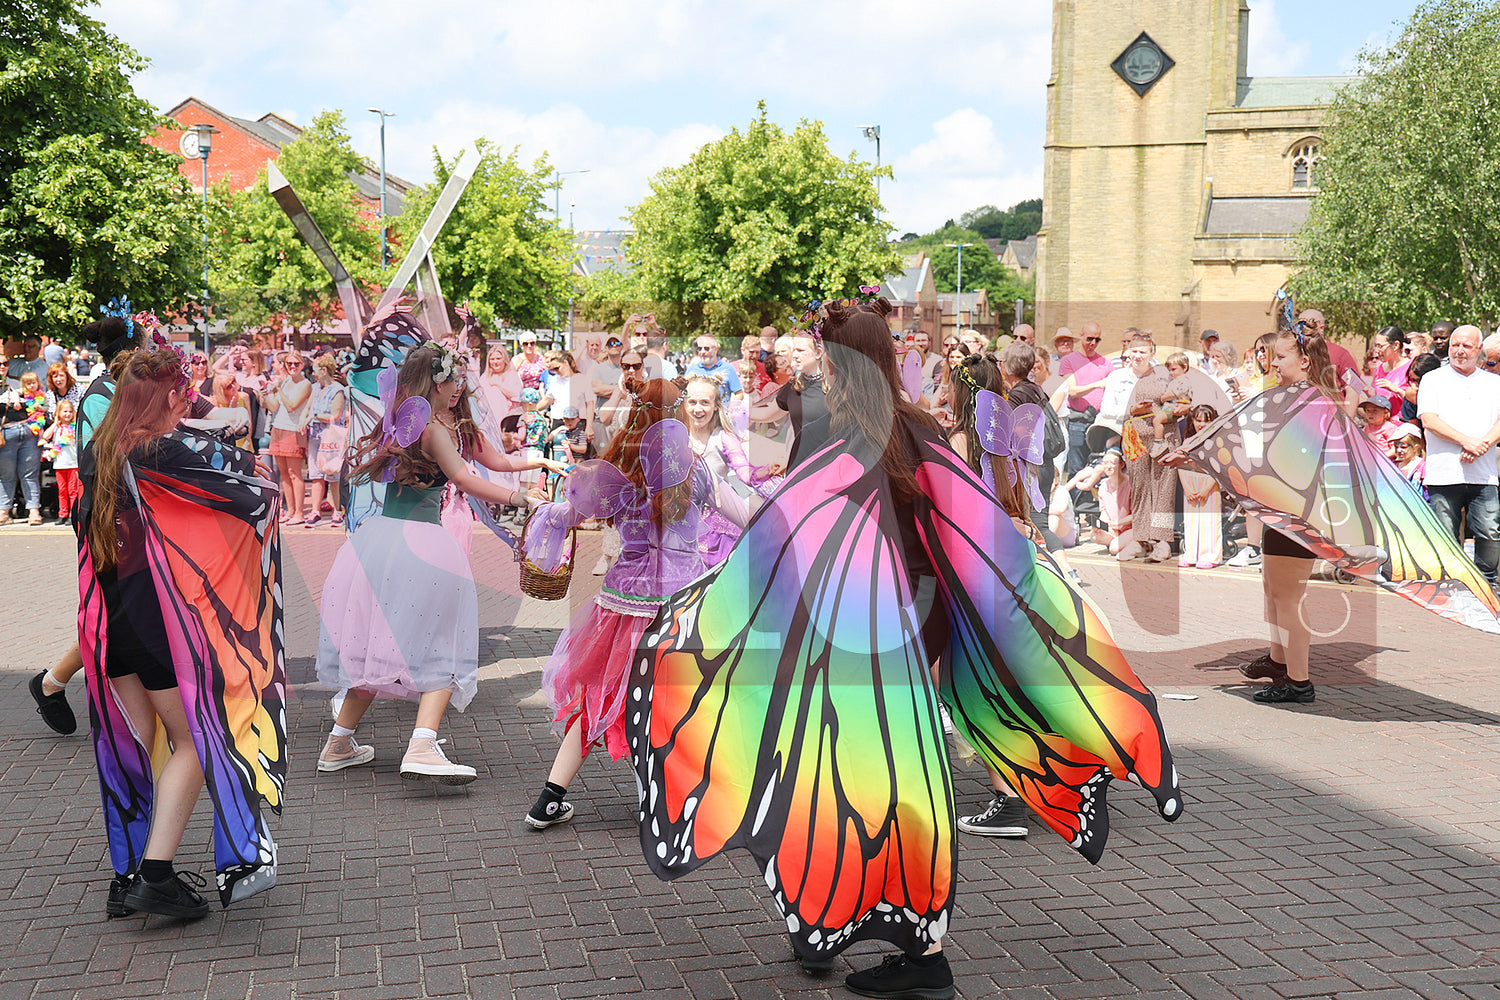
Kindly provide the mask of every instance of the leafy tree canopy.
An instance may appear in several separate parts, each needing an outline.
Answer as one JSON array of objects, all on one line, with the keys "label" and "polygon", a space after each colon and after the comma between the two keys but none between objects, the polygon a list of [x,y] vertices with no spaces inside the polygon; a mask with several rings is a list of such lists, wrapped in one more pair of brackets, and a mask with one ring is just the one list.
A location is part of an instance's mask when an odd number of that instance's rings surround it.
[{"label": "leafy tree canopy", "polygon": [[[432,253],[445,297],[454,304],[468,301],[479,320],[491,324],[502,321],[525,328],[552,327],[567,310],[575,251],[570,234],[555,223],[547,209],[547,195],[552,183],[552,169],[543,156],[528,169],[518,162],[515,149],[505,154],[482,139],[476,143],[480,161],[468,186],[456,205]],[[411,195],[397,229],[407,244],[425,219],[457,161],[446,162],[434,151],[435,183]]]},{"label": "leafy tree canopy", "polygon": [[768,120],[763,101],[750,125],[700,149],[685,165],[662,171],[651,180],[651,193],[629,213],[635,232],[629,246],[640,298],[665,302],[722,304],[711,308],[691,306],[684,321],[731,333],[786,318],[783,314],[810,296],[853,294],[859,285],[878,280],[899,267],[899,254],[887,241],[888,225],[880,220],[876,175],[889,176],[888,168],[877,168],[852,156],[843,160],[831,154],[821,123],[804,120],[790,133]]},{"label": "leafy tree canopy", "polygon": [[1329,111],[1314,180],[1320,190],[1298,241],[1299,272],[1293,286],[1304,300],[1331,304],[1331,322],[1340,311],[1365,324],[1398,323],[1411,330],[1443,318],[1492,326],[1500,315],[1500,74],[1494,70],[1495,53],[1500,50],[1500,3],[1495,0],[1431,0],[1421,5],[1391,48],[1362,52],[1358,80],[1340,90]]},{"label": "leafy tree canopy", "polygon": [[1042,199],[1032,199],[1020,202],[1003,211],[992,205],[986,205],[963,214],[958,221],[959,225],[971,230],[988,239],[1023,240],[1039,232],[1042,220]]},{"label": "leafy tree canopy", "polygon": [[[267,190],[264,169],[250,189],[234,192],[220,185],[214,191],[215,252],[211,264],[210,288],[215,314],[225,319],[231,330],[287,324],[296,329],[308,323],[330,327],[342,313],[332,279]],[[376,296],[381,288],[378,223],[373,209],[360,198],[349,174],[363,171],[367,165],[352,148],[342,111],[321,112],[301,135],[282,149],[276,164],[289,181],[351,275]]]},{"label": "leafy tree canopy", "polygon": [[901,245],[908,254],[920,250],[926,252],[931,263],[935,287],[939,293],[953,293],[957,290],[958,268],[958,248],[947,244],[972,244],[963,248],[963,289],[973,291],[982,288],[988,290],[992,303],[1006,302],[1017,298],[1034,299],[1034,286],[1029,282],[1023,282],[1017,274],[1002,264],[976,231],[955,226],[949,226]]},{"label": "leafy tree canopy", "polygon": [[98,317],[98,306],[116,295],[127,294],[137,307],[166,310],[196,288],[202,260],[200,210],[178,170],[179,159],[142,141],[162,122],[148,103],[135,95],[128,77],[144,68],[147,61],[81,12],[86,5],[78,0],[11,0],[0,6],[0,336],[10,338],[24,331],[72,340],[80,326]]}]

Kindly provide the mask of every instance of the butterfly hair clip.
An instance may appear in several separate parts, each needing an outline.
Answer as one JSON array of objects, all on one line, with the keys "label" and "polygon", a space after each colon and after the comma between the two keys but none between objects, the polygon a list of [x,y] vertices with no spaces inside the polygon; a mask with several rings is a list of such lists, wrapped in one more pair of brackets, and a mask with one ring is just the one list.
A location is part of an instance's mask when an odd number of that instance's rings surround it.
[{"label": "butterfly hair clip", "polygon": [[[432,415],[431,405],[424,397],[411,396],[401,402],[400,407],[393,407],[400,370],[393,368],[386,368],[376,377],[384,412],[382,422],[383,433],[382,444],[387,446],[393,441],[401,448],[408,447],[420,438]],[[388,462],[378,478],[380,482],[391,482],[394,476],[394,462]]]},{"label": "butterfly hair clip", "polygon": [[975,402],[975,432],[980,445],[987,454],[1006,461],[984,464],[982,476],[986,485],[995,496],[999,495],[992,467],[998,463],[1006,469],[1007,488],[1013,487],[1017,480],[1017,463],[1021,463],[1028,495],[1035,509],[1044,509],[1045,505],[1034,469],[1044,460],[1044,442],[1045,413],[1038,404],[1028,403],[1014,408],[1002,397],[992,390],[979,390]]},{"label": "butterfly hair clip", "polygon": [[130,300],[125,296],[118,296],[111,299],[107,305],[100,306],[100,314],[122,318],[127,328],[126,339],[132,341],[135,337],[135,323],[131,308]]}]

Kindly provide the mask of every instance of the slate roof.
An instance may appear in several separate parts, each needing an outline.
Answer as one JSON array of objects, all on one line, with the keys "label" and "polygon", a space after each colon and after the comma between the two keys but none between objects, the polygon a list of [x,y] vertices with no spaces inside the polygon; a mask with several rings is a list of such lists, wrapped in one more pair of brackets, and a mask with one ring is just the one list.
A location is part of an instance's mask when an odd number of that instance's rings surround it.
[{"label": "slate roof", "polygon": [[1211,200],[1204,231],[1208,235],[1246,234],[1289,235],[1296,233],[1307,219],[1312,199],[1307,196],[1277,197],[1215,197]]},{"label": "slate roof", "polygon": [[925,277],[930,265],[925,253],[907,257],[906,265],[900,275],[888,275],[883,282],[881,294],[894,304],[917,302],[919,293],[925,282]]},{"label": "slate roof", "polygon": [[1305,107],[1330,105],[1338,87],[1352,82],[1355,77],[1343,76],[1273,77],[1259,76],[1238,78],[1236,108]]},{"label": "slate roof", "polygon": [[1037,236],[1033,235],[1023,240],[1011,240],[1008,244],[1009,249],[1014,253],[1017,263],[1021,268],[1029,270],[1034,267],[1037,250]]}]

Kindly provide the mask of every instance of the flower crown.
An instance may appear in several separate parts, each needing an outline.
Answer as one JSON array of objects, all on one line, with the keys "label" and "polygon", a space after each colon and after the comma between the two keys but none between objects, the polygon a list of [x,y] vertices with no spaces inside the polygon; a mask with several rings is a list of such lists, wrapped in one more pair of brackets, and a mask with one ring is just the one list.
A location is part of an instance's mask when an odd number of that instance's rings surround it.
[{"label": "flower crown", "polygon": [[435,383],[447,382],[465,373],[469,364],[470,352],[446,347],[436,341],[428,340],[420,346],[434,351],[436,355],[432,363],[432,378]]}]

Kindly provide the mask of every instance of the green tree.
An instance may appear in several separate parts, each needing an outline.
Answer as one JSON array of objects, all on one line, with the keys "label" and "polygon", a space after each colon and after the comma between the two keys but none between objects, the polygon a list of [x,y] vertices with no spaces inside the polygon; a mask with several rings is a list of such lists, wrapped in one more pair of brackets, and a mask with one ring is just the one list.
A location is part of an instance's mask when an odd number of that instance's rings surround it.
[{"label": "green tree", "polygon": [[[296,331],[310,323],[320,327],[332,326],[342,313],[332,279],[267,190],[264,169],[253,186],[238,193],[216,186],[215,252],[211,267],[210,288],[216,315],[225,319],[230,330],[287,324]],[[325,110],[297,139],[283,148],[276,164],[289,181],[351,275],[371,292],[378,294],[382,272],[379,261],[379,233],[373,207],[361,199],[350,175],[366,170],[366,163],[352,148],[342,112]]]},{"label": "green tree", "polygon": [[[479,320],[492,324],[502,321],[527,328],[552,327],[567,310],[575,251],[571,234],[556,224],[548,210],[547,195],[552,183],[552,169],[543,156],[528,170],[518,162],[515,149],[504,155],[482,138],[476,144],[480,159],[469,185],[457,203],[434,248],[433,256],[445,297],[454,304],[468,301]],[[397,229],[407,243],[425,219],[457,161],[446,162],[434,151],[435,183],[412,194]]]},{"label": "green tree", "polygon": [[769,121],[762,101],[751,124],[701,148],[686,164],[660,172],[651,180],[651,193],[629,213],[635,234],[629,245],[640,293],[644,299],[685,304],[682,323],[733,335],[765,322],[782,321],[793,306],[810,298],[853,294],[861,284],[875,283],[899,267],[899,254],[887,241],[889,226],[880,219],[876,175],[891,176],[852,156],[843,161],[831,153],[821,123],[803,120],[791,134]]},{"label": "green tree", "polygon": [[11,0],[0,7],[0,340],[25,331],[71,339],[82,324],[98,318],[98,306],[116,295],[127,294],[137,307],[167,310],[197,287],[202,264],[200,211],[178,169],[178,158],[143,142],[163,121],[133,90],[128,77],[147,66],[143,58],[81,12],[86,5],[78,0]]},{"label": "green tree", "polygon": [[1008,209],[1003,211],[992,205],[986,205],[963,214],[958,221],[959,225],[977,232],[986,239],[1023,240],[1039,232],[1042,218],[1042,199],[1032,199],[1020,202]]},{"label": "green tree", "polygon": [[906,252],[925,251],[930,259],[936,290],[942,293],[952,293],[956,290],[957,278],[958,248],[947,244],[967,243],[963,253],[963,286],[965,290],[988,289],[993,300],[1031,297],[1020,277],[1001,263],[978,232],[951,225],[901,246]]},{"label": "green tree", "polygon": [[1331,323],[1343,312],[1368,324],[1394,322],[1412,329],[1444,317],[1492,326],[1500,315],[1500,74],[1494,70],[1495,53],[1500,50],[1500,3],[1495,0],[1432,0],[1421,5],[1391,47],[1361,53],[1358,79],[1339,91],[1329,111],[1313,179],[1320,191],[1297,242],[1299,269],[1293,287],[1304,300],[1330,304]]}]

